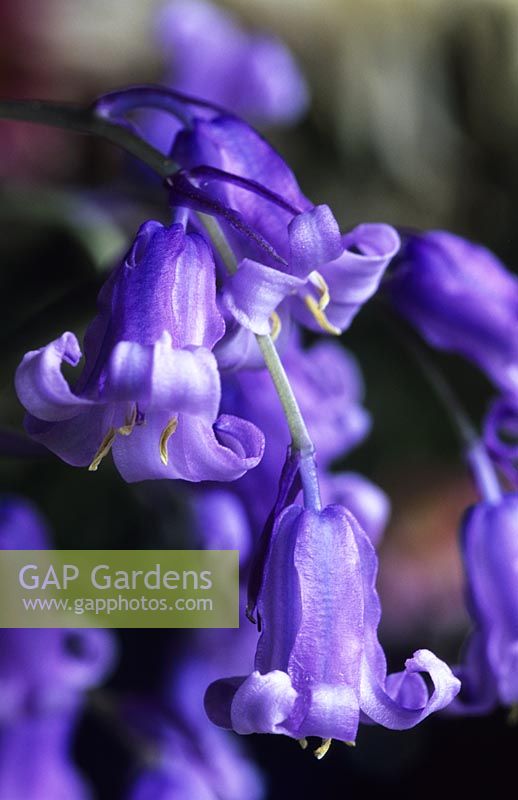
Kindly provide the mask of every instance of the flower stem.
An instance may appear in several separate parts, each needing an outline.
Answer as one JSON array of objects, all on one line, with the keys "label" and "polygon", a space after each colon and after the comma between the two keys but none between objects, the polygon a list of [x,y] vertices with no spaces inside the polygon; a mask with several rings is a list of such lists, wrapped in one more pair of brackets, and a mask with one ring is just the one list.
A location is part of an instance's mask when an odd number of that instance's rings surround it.
[{"label": "flower stem", "polygon": [[[300,472],[306,506],[320,511],[321,505],[319,485],[314,455],[315,449],[296,398],[277,350],[271,336],[255,334],[255,337],[262,354],[265,365],[269,372],[281,403],[291,436],[291,446],[293,451],[298,451],[301,455]],[[224,263],[227,271],[231,275],[235,274],[237,270],[236,261],[217,220],[204,214],[197,214],[200,220],[208,232]]]},{"label": "flower stem", "polygon": [[496,503],[501,499],[502,493],[497,474],[486,447],[450,385],[442,373],[435,365],[424,348],[413,339],[401,336],[398,331],[398,337],[413,356],[424,377],[447,412],[462,445],[464,460],[468,466],[480,495],[489,503]]},{"label": "flower stem", "polygon": [[146,164],[159,175],[165,178],[178,170],[178,165],[146,142],[127,125],[114,122],[104,117],[93,108],[86,108],[73,104],[66,104],[35,100],[0,100],[0,119],[16,120],[62,128],[103,138],[128,152]]}]

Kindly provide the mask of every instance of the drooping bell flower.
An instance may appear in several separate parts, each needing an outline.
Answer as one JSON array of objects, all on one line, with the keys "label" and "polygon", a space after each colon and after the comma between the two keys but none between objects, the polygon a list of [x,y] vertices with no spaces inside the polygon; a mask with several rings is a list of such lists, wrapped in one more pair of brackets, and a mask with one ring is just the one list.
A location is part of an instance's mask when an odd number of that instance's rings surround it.
[{"label": "drooping bell flower", "polygon": [[171,199],[173,204],[184,205],[217,217],[237,262],[237,271],[225,280],[223,303],[240,324],[258,334],[268,333],[272,326],[271,316],[285,299],[293,296],[292,312],[298,320],[316,329],[336,335],[348,327],[358,310],[376,291],[386,267],[399,248],[399,236],[392,227],[381,224],[362,224],[343,236],[329,206],[315,206],[303,195],[293,173],[277,152],[252,128],[236,117],[216,113],[210,118],[193,118],[192,126],[178,133],[172,155],[185,169],[171,178]]},{"label": "drooping bell flower", "polygon": [[204,0],[172,0],[161,9],[157,18],[157,36],[167,67],[166,83],[179,91],[214,102],[247,119],[265,124],[288,123],[296,121],[306,110],[308,101],[307,87],[293,56],[280,40],[270,35],[246,31],[232,14]]},{"label": "drooping bell flower", "polygon": [[[407,661],[403,672],[387,675],[386,660],[377,636],[381,610],[375,587],[377,559],[372,545],[354,517],[342,506],[328,506],[322,511],[307,510],[292,504],[277,518],[264,566],[263,578],[257,601],[257,615],[261,630],[255,661],[255,671],[248,675],[215,681],[207,691],[205,703],[210,720],[240,733],[281,733],[302,741],[309,736],[320,737],[324,742],[316,752],[317,757],[324,755],[332,738],[354,743],[360,719],[394,729],[406,729],[415,725],[431,713],[447,706],[458,692],[460,684],[447,666],[428,650],[419,650]],[[434,686],[430,695],[421,672],[428,674]]]},{"label": "drooping bell flower", "polygon": [[85,367],[72,389],[61,372],[63,362],[76,367],[82,356],[76,337],[69,331],[45,347],[27,353],[17,370],[15,383],[18,396],[28,412],[25,425],[29,434],[70,464],[95,470],[111,449],[119,473],[129,482],[153,478],[180,478],[191,481],[212,480],[234,480],[260,461],[264,441],[261,432],[246,420],[218,414],[221,390],[216,361],[211,349],[224,332],[224,322],[216,306],[213,254],[204,238],[197,234],[186,234],[181,223],[166,227],[152,220],[142,226],[129,253],[102,288],[98,301],[98,314],[89,327],[85,337]]},{"label": "drooping bell flower", "polygon": [[466,648],[463,660],[457,671],[462,683],[462,691],[451,706],[451,712],[478,714],[488,712],[497,705],[514,706],[518,703],[518,583],[516,577],[516,566],[518,562],[518,494],[512,493],[491,501],[484,500],[468,510],[462,524],[462,550],[466,580],[468,606],[474,627]]},{"label": "drooping bell flower", "polygon": [[510,273],[496,256],[485,248],[444,231],[432,231],[408,237],[396,261],[390,280],[386,285],[391,302],[400,314],[411,323],[431,346],[462,355],[479,367],[498,388],[511,394],[518,392],[518,279]]}]

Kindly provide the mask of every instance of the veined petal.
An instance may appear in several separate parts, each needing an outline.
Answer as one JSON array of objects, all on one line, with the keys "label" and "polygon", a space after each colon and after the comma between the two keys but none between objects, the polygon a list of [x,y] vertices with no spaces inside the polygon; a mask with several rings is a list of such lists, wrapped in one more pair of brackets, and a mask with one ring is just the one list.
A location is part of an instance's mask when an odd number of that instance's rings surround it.
[{"label": "veined petal", "polygon": [[328,507],[318,514],[292,505],[281,514],[274,529],[265,565],[263,581],[257,605],[261,626],[261,633],[256,656],[256,668],[268,676],[279,670],[287,673],[297,694],[297,704],[283,725],[283,731],[296,738],[315,735],[324,738],[355,739],[359,716],[359,684],[363,645],[363,588],[357,547],[347,511],[339,506]]},{"label": "veined petal", "polygon": [[348,509],[358,521],[362,528],[368,535],[373,545],[377,547],[385,529],[390,513],[390,500],[382,489],[360,474],[351,472],[332,474],[326,473],[322,475],[320,480],[323,505],[339,504]]},{"label": "veined petal", "polygon": [[98,296],[98,313],[88,328],[85,337],[86,366],[77,388],[89,396],[95,396],[111,351],[121,341],[134,342],[144,346],[154,345],[164,331],[170,332],[174,347],[205,346],[210,349],[224,333],[224,321],[216,305],[215,266],[211,250],[204,238],[198,234],[186,234],[181,223],[166,227],[155,221],[147,221],[140,229],[125,259],[109,277]]},{"label": "veined petal", "polygon": [[225,329],[223,318],[216,305],[216,286],[214,257],[207,241],[199,234],[193,233],[186,236],[185,246],[176,263],[175,277],[172,288],[173,326],[172,331],[174,347],[201,346],[211,349],[223,336]]},{"label": "veined petal", "polygon": [[288,232],[291,252],[290,263],[291,273],[305,279],[313,270],[320,270],[321,266],[338,257],[342,251],[342,242],[338,225],[328,205],[320,205],[295,216],[288,226]]},{"label": "veined petal", "polygon": [[134,482],[148,479],[177,478],[194,482],[205,481],[234,481],[259,463],[264,449],[264,438],[260,430],[245,420],[224,415],[220,416],[213,424],[189,414],[179,414],[176,429],[166,443],[168,456],[166,465],[161,458],[161,444],[164,432],[170,422],[171,412],[161,411],[152,411],[146,416],[144,425],[136,426],[130,436],[116,438],[112,450],[116,465],[123,478],[129,482]]},{"label": "veined petal", "polygon": [[293,711],[297,698],[297,692],[292,686],[290,678],[286,673],[279,670],[275,670],[263,675],[256,671],[251,674],[238,688],[232,700],[230,715],[233,729],[238,733],[244,734],[255,733],[288,733],[283,724]]},{"label": "veined petal", "polygon": [[[331,300],[325,309],[326,318],[331,325],[342,331],[347,329],[363,304],[375,294],[385,270],[400,247],[400,239],[395,229],[386,224],[361,224],[342,237],[342,254],[317,268],[326,282]],[[301,301],[295,300],[293,306],[295,316],[305,325],[314,330],[320,330],[318,324]]]},{"label": "veined petal", "polygon": [[30,414],[42,420],[49,422],[69,419],[91,407],[92,402],[73,393],[61,371],[63,361],[75,367],[81,358],[81,351],[77,340],[73,333],[66,332],[59,338],[39,350],[27,352],[16,372],[15,379],[16,391],[21,402]]},{"label": "veined petal", "polygon": [[286,296],[293,293],[303,285],[303,281],[296,277],[271,268],[250,259],[244,259],[240,264],[236,273],[227,280],[223,296],[223,303],[241,325],[257,334],[269,334],[272,328],[271,315]]},{"label": "veined petal", "polygon": [[[300,212],[310,209],[312,205],[302,192],[292,171],[281,157],[263,137],[245,122],[235,117],[222,115],[210,121],[198,120],[190,131],[184,130],[177,136],[172,155],[183,167],[192,168],[202,164],[220,168],[226,171],[258,182],[288,201]],[[293,217],[292,213],[281,209],[262,197],[230,183],[215,190],[217,197],[239,211],[246,223],[264,236],[285,259],[289,257],[289,240],[287,227]]]},{"label": "veined petal", "polygon": [[47,422],[36,418],[30,415],[26,415],[24,422],[25,429],[32,439],[42,444],[68,464],[79,467],[85,467],[91,464],[98,450],[100,445],[110,428],[124,424],[127,404],[121,406],[93,404],[87,410],[69,419],[53,422]]},{"label": "veined petal", "polygon": [[[432,713],[448,706],[460,690],[460,682],[453,674],[448,666],[428,650],[419,650],[414,653],[413,657],[405,662],[405,672],[388,677],[384,688],[378,681],[376,676],[370,672],[367,657],[361,680],[361,708],[369,719],[391,729],[402,730],[413,727]],[[433,692],[429,694],[426,684],[419,674],[421,672],[428,674],[434,686]]]},{"label": "veined petal", "polygon": [[170,333],[165,330],[159,340],[153,345],[141,345],[135,342],[119,342],[112,351],[103,388],[103,398],[104,402],[123,401],[138,402],[140,411],[145,412],[152,409],[162,409],[174,413],[184,412],[203,417],[212,423],[218,413],[221,391],[216,359],[212,353],[204,347],[188,349],[174,349]]}]

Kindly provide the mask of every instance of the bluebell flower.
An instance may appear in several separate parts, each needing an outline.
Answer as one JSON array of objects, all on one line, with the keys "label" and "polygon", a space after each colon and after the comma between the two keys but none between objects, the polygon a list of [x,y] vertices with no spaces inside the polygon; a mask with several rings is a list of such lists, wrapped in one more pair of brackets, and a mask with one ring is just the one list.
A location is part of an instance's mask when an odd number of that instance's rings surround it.
[{"label": "bluebell flower", "polygon": [[165,682],[161,689],[160,702],[154,706],[145,700],[135,707],[129,721],[152,745],[154,756],[151,763],[137,774],[127,795],[128,800],[156,800],[172,798],[180,800],[204,799],[209,800],[260,800],[264,797],[265,789],[261,774],[247,755],[242,742],[213,726],[207,718],[203,707],[203,696],[208,683],[222,674],[233,674],[236,670],[247,669],[251,666],[257,637],[255,629],[241,614],[240,628],[223,630],[216,629],[192,631],[184,646],[173,648],[170,657],[171,670],[164,668]]},{"label": "bluebell flower", "polygon": [[224,331],[224,321],[217,308],[213,256],[203,236],[186,233],[181,223],[166,227],[152,220],[142,226],[129,253],[101,290],[98,302],[99,312],[85,335],[85,367],[72,389],[60,370],[63,362],[76,367],[82,356],[76,336],[68,332],[41,349],[27,353],[16,373],[16,392],[28,412],[26,427],[29,434],[70,464],[95,470],[111,449],[118,470],[128,482],[154,478],[182,478],[190,481],[213,480],[234,480],[259,462],[263,447],[262,433],[248,421],[218,413],[221,393],[217,362],[211,350]]},{"label": "bluebell flower", "polygon": [[463,661],[456,671],[462,682],[462,691],[451,707],[452,713],[486,713],[499,704],[512,706],[518,703],[518,586],[517,575],[518,553],[518,493],[502,495],[500,500],[479,502],[468,510],[462,523],[462,551],[466,580],[468,606],[474,627],[465,650]]},{"label": "bluebell flower", "polygon": [[518,395],[503,395],[493,400],[484,418],[483,435],[484,443],[492,459],[496,463],[507,478],[514,490],[518,490]]},{"label": "bluebell flower", "polygon": [[[102,681],[113,664],[115,652],[113,639],[107,631],[92,629],[5,629],[0,631],[0,797],[6,800],[26,800],[30,798],[51,798],[55,800],[86,800],[91,794],[72,761],[69,751],[78,716],[84,703],[85,692]],[[31,504],[21,498],[7,496],[0,498],[0,549],[46,549],[49,545],[47,528],[40,515]]]},{"label": "bluebell flower", "polygon": [[431,231],[422,234],[409,236],[396,261],[391,280],[387,282],[387,291],[394,306],[401,315],[411,323],[431,346],[462,355],[479,367],[500,390],[513,394],[518,391],[518,280],[495,255],[485,248],[444,231]]},{"label": "bluebell flower", "polygon": [[172,155],[185,169],[171,178],[171,202],[216,216],[237,260],[237,272],[224,280],[223,304],[240,325],[257,334],[268,333],[272,327],[272,313],[280,311],[284,300],[289,304],[291,314],[305,325],[335,335],[346,329],[360,308],[376,291],[386,267],[399,248],[399,236],[392,227],[382,224],[362,224],[343,235],[329,207],[325,205],[315,206],[303,195],[292,172],[280,156],[257,132],[238,118],[214,112],[202,118],[194,115],[191,126],[177,133]]},{"label": "bluebell flower", "polygon": [[[360,720],[378,723],[392,729],[409,729],[430,714],[447,706],[459,691],[460,683],[447,666],[428,650],[419,650],[407,661],[403,672],[387,675],[386,660],[377,636],[381,610],[375,587],[377,560],[372,544],[353,516],[341,506],[329,506],[319,512],[290,505],[277,518],[264,564],[263,578],[257,601],[257,616],[261,629],[253,673],[215,681],[207,691],[205,701],[208,717],[218,725],[242,733],[281,733],[301,741],[312,735],[323,739],[323,745],[315,753],[319,757],[324,754],[331,738],[354,743]],[[430,694],[420,673],[428,673],[434,688]]]},{"label": "bluebell flower", "polygon": [[214,102],[247,119],[265,124],[293,123],[306,111],[308,103],[308,90],[298,65],[287,47],[277,38],[269,34],[247,31],[230,12],[222,9],[205,0],[174,0],[165,4],[157,16],[157,37],[167,66],[166,83],[179,91]]}]

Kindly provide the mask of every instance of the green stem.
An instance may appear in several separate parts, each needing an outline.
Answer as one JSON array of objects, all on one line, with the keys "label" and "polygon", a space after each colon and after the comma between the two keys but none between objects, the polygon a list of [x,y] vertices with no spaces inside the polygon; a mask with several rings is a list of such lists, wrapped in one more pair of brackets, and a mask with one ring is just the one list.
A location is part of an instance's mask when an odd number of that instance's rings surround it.
[{"label": "green stem", "polygon": [[103,138],[128,152],[146,164],[159,175],[165,178],[178,170],[178,165],[142,139],[128,127],[110,121],[98,115],[95,110],[72,104],[66,104],[35,100],[0,100],[0,118],[57,127]]},{"label": "green stem", "polygon": [[263,356],[264,361],[272,379],[284,411],[292,439],[292,448],[304,454],[312,454],[314,450],[313,444],[303,418],[297,401],[277,350],[270,335],[256,335],[257,342]]},{"label": "green stem", "polygon": [[[255,335],[255,336],[266,366],[270,374],[283,408],[290,432],[292,441],[292,449],[305,454],[314,453],[314,447],[287,375],[274,343],[270,335]],[[198,217],[208,232],[224,263],[227,271],[230,275],[236,274],[237,268],[236,261],[217,220],[205,214],[199,213]]]}]

